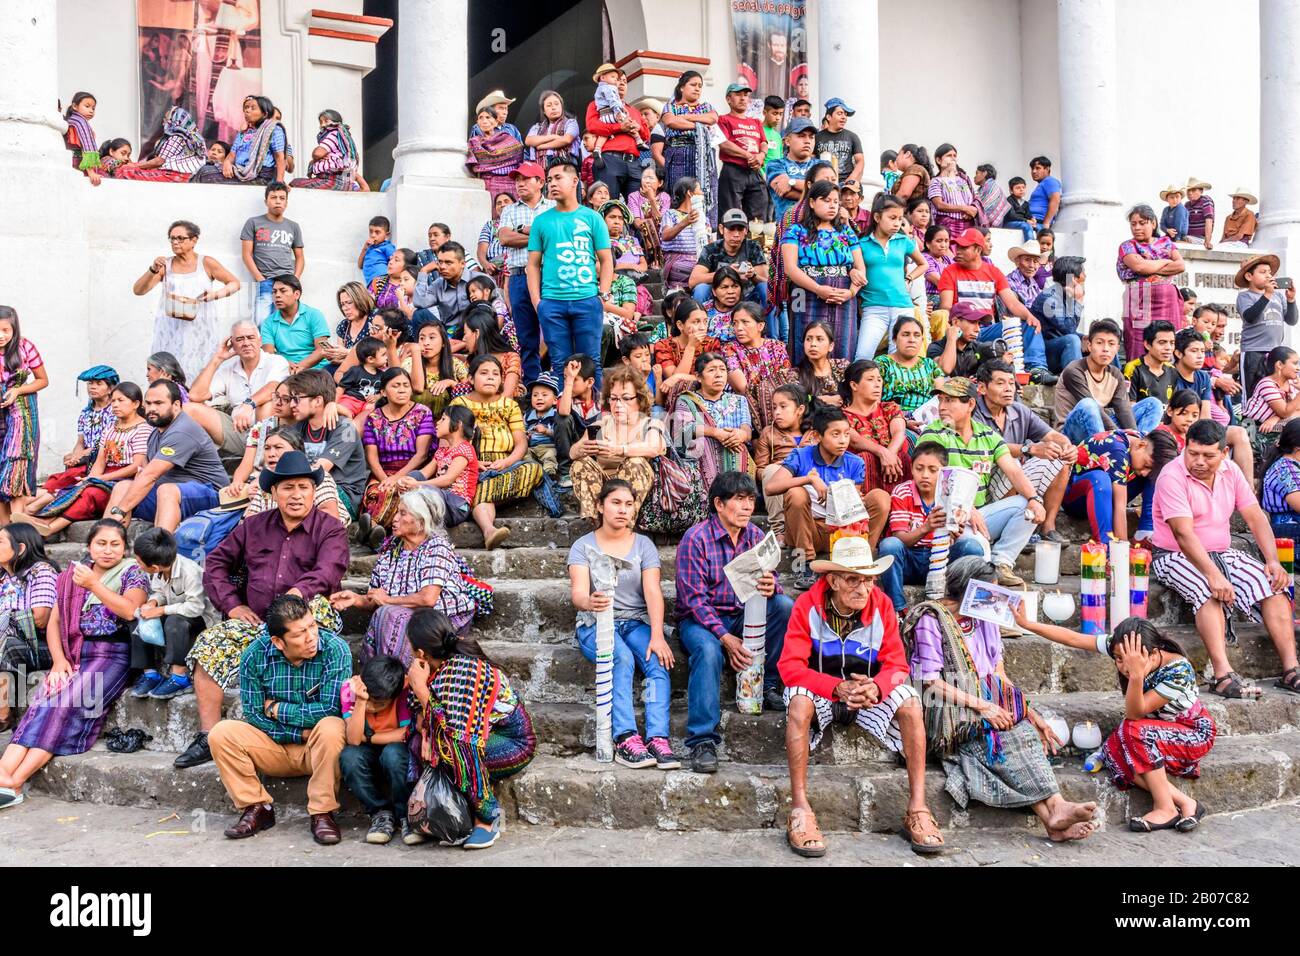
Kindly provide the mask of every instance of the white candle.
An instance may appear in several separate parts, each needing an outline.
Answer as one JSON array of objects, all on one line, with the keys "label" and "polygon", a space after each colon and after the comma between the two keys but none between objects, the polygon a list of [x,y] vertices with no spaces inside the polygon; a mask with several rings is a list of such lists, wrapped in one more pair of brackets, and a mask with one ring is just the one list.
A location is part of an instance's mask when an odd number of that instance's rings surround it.
[{"label": "white candle", "polygon": [[1127,540],[1112,539],[1109,548],[1109,556],[1111,568],[1112,594],[1110,607],[1111,629],[1112,633],[1129,615],[1130,601],[1130,546]]}]

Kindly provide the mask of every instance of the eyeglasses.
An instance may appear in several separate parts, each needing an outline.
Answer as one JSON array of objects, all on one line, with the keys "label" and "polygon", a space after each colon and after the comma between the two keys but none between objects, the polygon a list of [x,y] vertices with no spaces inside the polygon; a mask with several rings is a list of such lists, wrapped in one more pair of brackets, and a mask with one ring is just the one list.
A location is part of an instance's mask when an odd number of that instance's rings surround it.
[{"label": "eyeglasses", "polygon": [[845,574],[840,577],[840,580],[845,589],[853,591],[862,590],[868,590],[874,585],[874,578],[856,574],[852,575]]},{"label": "eyeglasses", "polygon": [[187,235],[169,235],[168,238],[169,242],[176,243],[193,239],[194,237]]},{"label": "eyeglasses", "polygon": [[294,404],[309,400],[311,396],[303,395],[290,395],[287,401]]},{"label": "eyeglasses", "polygon": [[611,395],[608,400],[611,405],[616,403],[623,404],[632,403],[636,401],[636,395]]}]

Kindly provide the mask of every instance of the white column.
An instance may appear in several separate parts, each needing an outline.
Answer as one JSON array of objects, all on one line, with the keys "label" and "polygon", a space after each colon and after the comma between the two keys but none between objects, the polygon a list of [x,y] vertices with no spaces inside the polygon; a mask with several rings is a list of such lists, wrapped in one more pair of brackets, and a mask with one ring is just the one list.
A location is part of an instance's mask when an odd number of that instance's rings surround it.
[{"label": "white column", "polygon": [[1058,0],[1058,35],[1061,153],[1058,175],[1063,181],[1062,219],[1069,219],[1064,207],[1074,207],[1074,215],[1111,214],[1120,203],[1116,159],[1118,153],[1116,19],[1114,0]]},{"label": "white column", "polygon": [[[862,180],[865,198],[869,201],[869,192],[883,187],[878,162],[880,153],[879,0],[817,0],[818,32],[817,58],[818,72],[818,97],[822,103],[833,97],[841,97],[855,112],[846,125],[862,142],[865,164]],[[821,103],[814,105],[814,117],[821,118]]]},{"label": "white column", "polygon": [[394,151],[394,184],[415,176],[455,177],[465,175],[464,161],[468,129],[471,121],[463,109],[468,99],[468,0],[400,0],[397,24],[398,34],[398,143]]},{"label": "white column", "polygon": [[[1260,45],[1260,227],[1254,247],[1284,254],[1300,245],[1300,178],[1294,175],[1294,157],[1300,148],[1300,116],[1296,112],[1293,101],[1300,86],[1300,63],[1297,58],[1300,47],[1300,10],[1292,0],[1260,0],[1259,13]],[[1298,264],[1284,262],[1290,275]]]},{"label": "white column", "polygon": [[24,166],[61,162],[72,170],[60,137],[67,128],[56,109],[59,98],[57,78],[57,25],[56,4],[50,0],[5,0],[0,5],[0,62],[3,66],[4,82],[0,82],[0,154],[5,156],[5,167],[11,169],[15,163]]},{"label": "white column", "polygon": [[464,164],[470,120],[463,105],[468,101],[468,0],[400,0],[398,11],[398,143],[393,152],[395,162],[388,204],[398,244],[418,249],[426,247],[428,224],[439,220],[451,226],[454,238],[471,248],[483,223],[490,217],[489,197],[481,181],[469,175]]}]

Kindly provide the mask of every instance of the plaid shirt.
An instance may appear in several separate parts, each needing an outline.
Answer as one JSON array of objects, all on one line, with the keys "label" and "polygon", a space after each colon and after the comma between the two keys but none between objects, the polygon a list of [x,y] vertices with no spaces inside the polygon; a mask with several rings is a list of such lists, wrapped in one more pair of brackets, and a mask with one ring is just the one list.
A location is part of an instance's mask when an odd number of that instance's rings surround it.
[{"label": "plaid shirt", "polygon": [[[716,514],[705,521],[691,527],[683,536],[678,548],[676,569],[676,607],[679,621],[691,618],[720,637],[729,632],[721,619],[722,615],[735,616],[742,608],[723,570],[737,555],[753,548],[764,536],[764,532],[751,522],[743,529],[735,545]],[[775,593],[782,593],[778,579]]]},{"label": "plaid shirt", "polygon": [[[326,716],[341,716],[341,689],[352,673],[351,652],[347,642],[337,635],[321,629],[317,655],[296,666],[291,664],[264,630],[245,650],[240,661],[240,691],[243,719],[279,743],[303,743],[307,732]],[[278,717],[272,720],[263,714],[267,699],[278,702]]]},{"label": "plaid shirt", "polygon": [[[530,226],[537,215],[555,207],[555,201],[545,197],[540,199],[535,207],[530,207],[519,199],[502,211],[497,228],[509,228],[517,231],[523,226]],[[527,245],[520,247],[503,246],[506,264],[512,273],[522,274],[528,259]]]}]

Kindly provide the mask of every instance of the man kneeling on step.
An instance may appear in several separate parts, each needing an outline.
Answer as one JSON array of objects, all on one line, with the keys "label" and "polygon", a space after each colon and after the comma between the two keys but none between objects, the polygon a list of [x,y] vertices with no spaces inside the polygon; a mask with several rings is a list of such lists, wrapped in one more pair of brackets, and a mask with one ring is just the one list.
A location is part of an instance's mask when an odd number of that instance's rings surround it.
[{"label": "man kneeling on step", "polygon": [[240,690],[243,720],[221,720],[210,732],[209,743],[223,783],[241,816],[237,823],[223,831],[231,840],[249,837],[276,824],[274,808],[258,774],[274,777],[308,776],[308,806],[312,836],[318,844],[339,844],[341,835],[332,813],[338,808],[339,759],[345,744],[345,725],[341,715],[341,692],[352,671],[351,651],[343,637],[321,629],[303,598],[287,594],[274,598],[266,612],[266,632],[249,644],[240,661]]},{"label": "man kneeling on step", "polygon": [[867,538],[848,536],[835,540],[829,561],[811,561],[811,570],[823,577],[794,603],[779,664],[787,707],[786,747],[791,779],[792,804],[787,837],[793,851],[803,857],[822,857],[827,849],[806,794],[809,754],[833,724],[858,725],[894,753],[904,754],[910,795],[903,823],[913,851],[925,855],[941,852],[945,842],[925,799],[926,732],[919,694],[909,681],[909,666],[892,601],[875,580],[895,562],[891,555],[875,559]]}]

